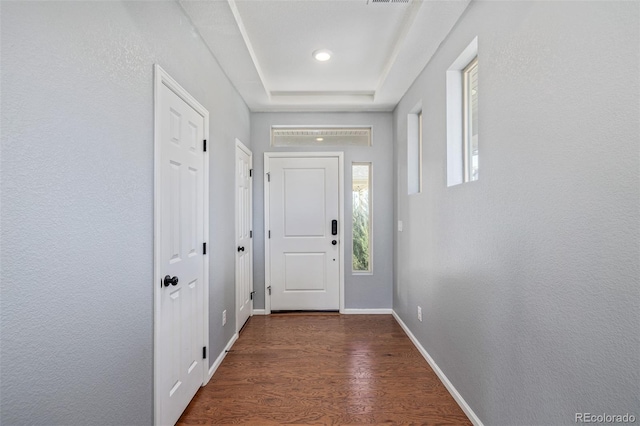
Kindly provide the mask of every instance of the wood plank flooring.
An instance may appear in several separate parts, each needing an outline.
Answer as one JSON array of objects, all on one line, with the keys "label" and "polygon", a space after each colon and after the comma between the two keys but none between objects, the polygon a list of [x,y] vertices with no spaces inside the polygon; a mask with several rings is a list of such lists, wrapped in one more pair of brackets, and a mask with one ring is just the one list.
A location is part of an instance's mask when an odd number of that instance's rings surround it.
[{"label": "wood plank flooring", "polygon": [[471,423],[392,316],[388,315],[274,315],[252,317],[208,385],[200,389],[180,419],[178,425],[209,424],[243,424],[264,425],[287,424],[380,424],[470,425]]}]

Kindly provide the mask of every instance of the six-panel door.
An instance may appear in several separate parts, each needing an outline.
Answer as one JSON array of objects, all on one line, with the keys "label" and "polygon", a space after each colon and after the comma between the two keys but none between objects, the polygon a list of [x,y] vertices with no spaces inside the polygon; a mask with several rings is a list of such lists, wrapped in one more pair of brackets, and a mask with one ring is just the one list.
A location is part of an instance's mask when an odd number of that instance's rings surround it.
[{"label": "six-panel door", "polygon": [[251,226],[251,211],[252,207],[251,192],[251,178],[250,174],[251,164],[251,158],[250,151],[243,145],[237,143],[236,152],[236,241],[237,246],[236,261],[236,316],[237,320],[236,331],[240,330],[252,313],[252,306],[251,293],[253,289],[252,255]]},{"label": "six-panel door", "polygon": [[161,200],[160,267],[162,277],[170,277],[167,287],[162,283],[161,295],[160,314],[159,371],[162,414],[157,424],[174,424],[199,388],[203,379],[203,360],[202,356],[203,332],[204,263],[203,259],[204,205],[204,161],[203,146],[204,118],[166,86],[162,85],[159,95],[159,106],[161,110],[161,173],[160,196]]}]

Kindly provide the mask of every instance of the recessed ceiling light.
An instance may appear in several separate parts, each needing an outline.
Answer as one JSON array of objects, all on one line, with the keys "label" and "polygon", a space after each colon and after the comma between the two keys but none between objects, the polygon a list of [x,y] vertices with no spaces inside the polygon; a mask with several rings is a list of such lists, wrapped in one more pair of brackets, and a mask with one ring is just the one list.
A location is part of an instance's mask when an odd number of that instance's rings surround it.
[{"label": "recessed ceiling light", "polygon": [[327,61],[331,58],[332,54],[332,52],[326,49],[321,49],[313,52],[312,55],[315,59],[322,62]]},{"label": "recessed ceiling light", "polygon": [[316,141],[320,142],[324,140],[322,137],[318,137],[317,139],[316,137]]}]

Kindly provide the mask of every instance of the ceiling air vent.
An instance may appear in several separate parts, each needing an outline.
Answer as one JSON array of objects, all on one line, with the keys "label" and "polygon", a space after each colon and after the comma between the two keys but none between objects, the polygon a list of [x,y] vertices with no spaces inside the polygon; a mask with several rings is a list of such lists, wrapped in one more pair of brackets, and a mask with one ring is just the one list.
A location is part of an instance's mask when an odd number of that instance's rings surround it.
[{"label": "ceiling air vent", "polygon": [[409,0],[367,0],[367,4],[374,3],[385,3],[389,4],[394,3],[409,3]]},{"label": "ceiling air vent", "polygon": [[371,127],[359,127],[361,126],[349,127],[345,126],[335,127],[289,126],[272,126],[271,131],[271,146],[276,147],[303,146],[371,146]]}]

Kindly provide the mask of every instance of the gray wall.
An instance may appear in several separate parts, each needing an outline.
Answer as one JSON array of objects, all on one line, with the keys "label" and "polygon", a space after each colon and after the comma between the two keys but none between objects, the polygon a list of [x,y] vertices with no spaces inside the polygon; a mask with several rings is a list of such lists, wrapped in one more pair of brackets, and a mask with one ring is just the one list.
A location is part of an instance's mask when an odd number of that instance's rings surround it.
[{"label": "gray wall", "polygon": [[[252,149],[254,157],[254,289],[257,293],[253,308],[260,309],[264,308],[264,201],[263,193],[264,185],[264,152],[295,151],[289,148],[270,148],[270,129],[272,125],[372,125],[373,138],[371,147],[328,147],[321,149],[313,147],[294,149],[297,151],[344,151],[345,180],[345,274],[345,308],[392,308],[392,288],[393,262],[391,249],[393,245],[393,166],[392,158],[393,152],[392,113],[251,113],[251,121]],[[351,210],[352,206],[351,193],[351,162],[372,162],[373,166],[373,209],[373,275],[353,275],[351,269],[352,262],[351,253],[352,241]]]},{"label": "gray wall", "polygon": [[234,333],[233,319],[223,329],[220,312],[226,307],[230,320],[234,318],[234,257],[233,214],[234,137],[250,143],[249,111],[175,2],[1,2],[2,45],[1,250],[2,273],[1,314],[1,424],[151,424],[153,413],[152,389],[153,167],[153,63],[158,63],[208,109],[211,115],[211,278],[210,363],[217,356]]},{"label": "gray wall", "polygon": [[[404,222],[404,231],[397,233],[394,308],[483,422],[488,425],[547,425],[574,424],[574,412],[640,414],[640,310],[640,294],[639,77],[639,2],[533,2],[473,2],[396,109],[397,218]],[[445,71],[475,36],[479,36],[479,181],[446,188]],[[406,117],[410,109],[422,99],[424,115],[424,193],[407,197],[406,160]],[[423,322],[417,322],[417,304],[423,306]]]}]

